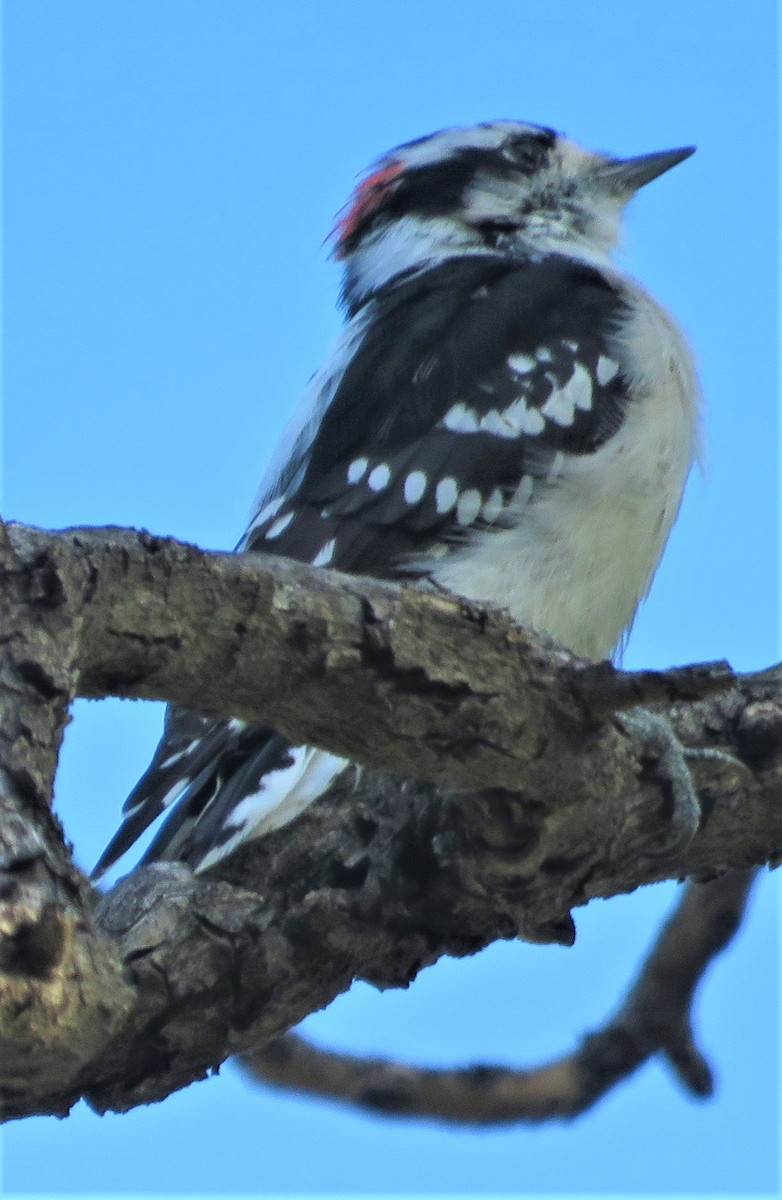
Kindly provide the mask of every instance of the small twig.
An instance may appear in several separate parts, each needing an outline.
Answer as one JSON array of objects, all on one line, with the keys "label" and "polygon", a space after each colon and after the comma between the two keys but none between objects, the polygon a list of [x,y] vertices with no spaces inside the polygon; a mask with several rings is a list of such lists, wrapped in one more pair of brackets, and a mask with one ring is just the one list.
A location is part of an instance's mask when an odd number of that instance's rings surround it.
[{"label": "small twig", "polygon": [[260,1081],[397,1116],[413,1116],[480,1125],[576,1116],[593,1105],[604,1094],[656,1053],[663,1053],[686,1088],[698,1097],[710,1094],[713,1087],[711,1068],[695,1043],[691,1025],[691,1007],[696,987],[712,959],[726,946],[738,928],[756,871],[734,871],[706,884],[691,883],[665,926],[618,1013],[603,1029],[586,1036],[578,1050],[551,1063],[522,1071],[487,1065],[442,1070],[422,1068],[378,1058],[361,1058],[322,1050],[291,1033],[239,1059],[248,1072]]}]

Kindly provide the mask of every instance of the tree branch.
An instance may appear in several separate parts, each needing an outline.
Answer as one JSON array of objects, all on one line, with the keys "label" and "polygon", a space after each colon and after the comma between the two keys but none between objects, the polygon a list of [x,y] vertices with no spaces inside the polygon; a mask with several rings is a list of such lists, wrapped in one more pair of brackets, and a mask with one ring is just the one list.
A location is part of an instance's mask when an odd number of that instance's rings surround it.
[{"label": "tree branch", "polygon": [[726,946],[738,929],[755,872],[732,872],[705,885],[689,884],[618,1013],[603,1028],[586,1036],[575,1052],[533,1069],[514,1069],[485,1064],[456,1069],[430,1069],[377,1058],[365,1058],[325,1051],[292,1032],[240,1057],[241,1065],[258,1081],[398,1117],[421,1117],[458,1123],[486,1125],[576,1116],[593,1105],[598,1099],[657,1052],[665,1055],[684,1086],[698,1097],[711,1094],[712,1072],[695,1043],[691,1021],[691,1008],[697,986],[712,959]]},{"label": "tree branch", "polygon": [[231,714],[255,722],[270,721],[295,741],[310,741],[381,770],[404,770],[418,779],[449,779],[466,787],[517,787],[520,771],[536,786],[550,773],[548,757],[566,757],[576,740],[599,768],[606,739],[619,739],[617,731],[593,718],[643,701],[644,697],[690,699],[728,688],[734,679],[724,663],[625,677],[608,663],[592,664],[571,655],[546,636],[515,626],[504,613],[443,593],[339,574],[265,556],[208,553],[182,543],[119,529],[47,531],[8,526],[17,560],[29,569],[30,601],[44,585],[73,637],[71,686],[83,697],[120,696],[163,700],[197,707],[209,715]]},{"label": "tree branch", "polygon": [[[543,636],[513,626],[503,614],[433,592],[381,584],[252,556],[208,554],[181,544],[123,530],[46,532],[13,525],[0,543],[3,630],[0,699],[0,1083],[4,1116],[66,1111],[82,1095],[100,1112],[155,1100],[203,1075],[227,1057],[277,1037],[359,978],[384,986],[403,984],[442,954],[468,954],[502,936],[570,944],[574,935],[570,908],[659,879],[747,868],[782,855],[782,712],[779,670],[733,679],[724,664],[632,677],[576,659]],[[209,712],[271,722],[295,739],[312,741],[375,768],[347,774],[296,823],[238,851],[215,876],[194,877],[182,864],[161,864],[138,871],[99,901],[72,863],[48,806],[56,756],[70,698],[74,695],[154,696]],[[649,693],[665,699],[680,738],[693,751],[725,751],[692,759],[705,816],[696,838],[674,856],[659,856],[669,819],[670,783],[647,748],[607,712]]]}]

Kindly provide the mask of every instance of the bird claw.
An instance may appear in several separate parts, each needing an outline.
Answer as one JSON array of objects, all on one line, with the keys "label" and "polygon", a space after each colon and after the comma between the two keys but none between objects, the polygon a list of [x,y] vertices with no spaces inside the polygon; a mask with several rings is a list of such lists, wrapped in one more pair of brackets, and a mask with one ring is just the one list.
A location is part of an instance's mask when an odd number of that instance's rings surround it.
[{"label": "bird claw", "polygon": [[642,745],[644,755],[654,760],[654,774],[669,784],[672,803],[672,809],[667,836],[653,847],[646,847],[645,852],[651,857],[657,858],[674,855],[688,845],[698,830],[701,817],[701,807],[687,760],[692,756],[677,738],[670,724],[664,717],[639,707],[623,714],[618,719]]},{"label": "bird claw", "polygon": [[713,748],[684,747],[684,754],[688,762],[691,776],[697,784],[698,790],[709,785],[718,787],[724,791],[737,791],[748,786],[754,782],[754,773],[744,762],[726,750]]}]

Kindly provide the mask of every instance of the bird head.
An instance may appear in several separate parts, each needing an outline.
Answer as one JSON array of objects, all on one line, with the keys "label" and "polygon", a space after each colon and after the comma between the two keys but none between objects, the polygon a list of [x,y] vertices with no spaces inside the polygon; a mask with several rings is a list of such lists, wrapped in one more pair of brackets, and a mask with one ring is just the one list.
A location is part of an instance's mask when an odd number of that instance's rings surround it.
[{"label": "bird head", "polygon": [[333,229],[334,255],[346,265],[345,296],[352,305],[395,277],[457,255],[482,253],[526,258],[562,250],[605,259],[619,238],[623,208],[637,190],[693,153],[692,147],[622,158],[587,150],[550,128],[510,121],[497,121],[469,127],[445,129],[399,146],[379,159],[360,181]]}]

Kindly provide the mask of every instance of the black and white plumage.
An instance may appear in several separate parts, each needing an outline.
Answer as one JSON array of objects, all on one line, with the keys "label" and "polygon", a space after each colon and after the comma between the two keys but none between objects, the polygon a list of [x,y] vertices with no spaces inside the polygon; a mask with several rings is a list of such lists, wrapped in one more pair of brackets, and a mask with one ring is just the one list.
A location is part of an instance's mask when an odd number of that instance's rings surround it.
[{"label": "black and white plumage", "polygon": [[[310,382],[301,411],[261,489],[258,506],[238,548],[381,577],[410,578],[508,608],[516,620],[543,629],[585,657],[609,656],[628,629],[655,571],[676,514],[698,441],[698,384],[685,341],[667,313],[610,259],[625,204],[638,188],[693,153],[686,149],[622,160],[586,151],[551,130],[510,121],[439,132],[391,151],[361,182],[335,229],[336,257],[344,263],[345,329],[331,356]],[[198,869],[213,865],[242,842],[285,824],[323,792],[345,761],[310,747],[294,747],[275,731],[171,708],[153,762],[125,804],[125,821],[95,870],[101,874],[166,807],[173,806],[146,858],[181,858]]]}]

